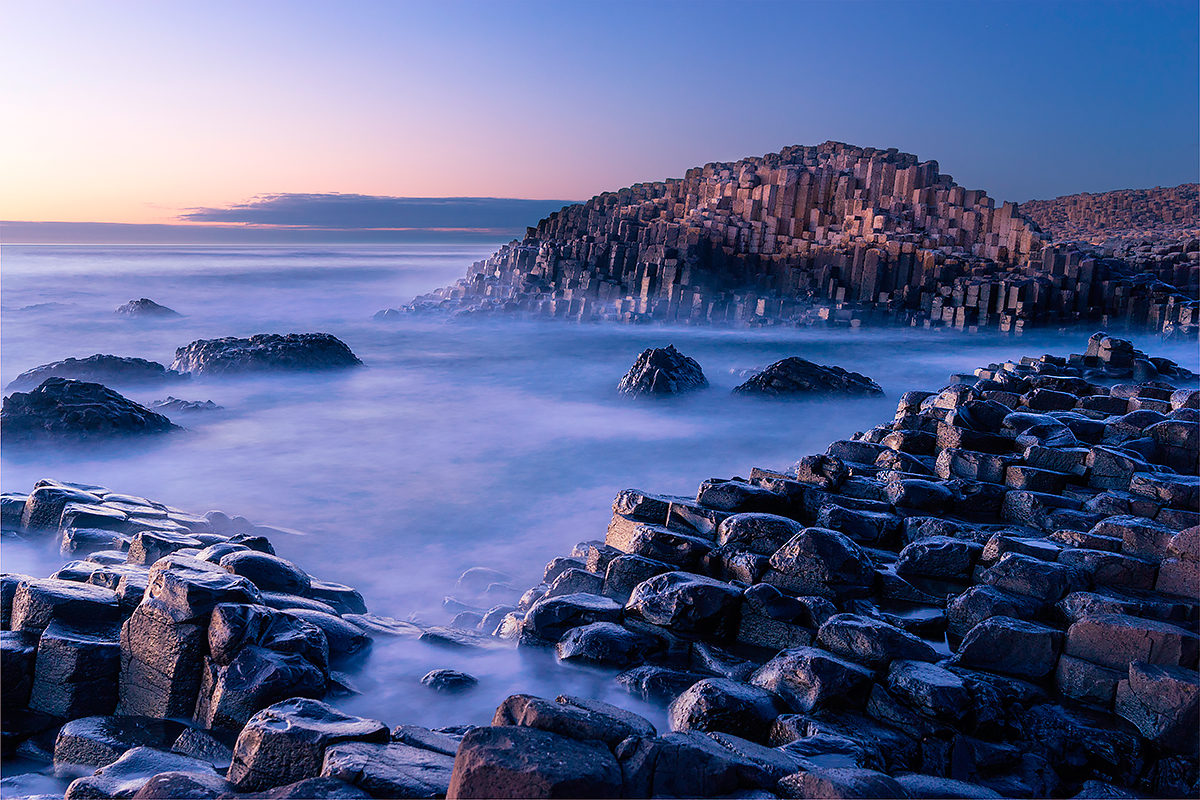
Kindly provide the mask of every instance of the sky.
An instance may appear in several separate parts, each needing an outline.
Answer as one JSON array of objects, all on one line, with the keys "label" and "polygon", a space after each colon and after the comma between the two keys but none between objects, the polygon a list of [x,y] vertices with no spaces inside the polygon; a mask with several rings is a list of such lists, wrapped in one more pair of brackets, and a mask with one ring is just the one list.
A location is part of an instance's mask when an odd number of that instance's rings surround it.
[{"label": "sky", "polygon": [[182,0],[3,0],[0,20],[0,220],[180,224],[247,222],[219,211],[262,208],[310,195],[330,209],[329,194],[379,198],[521,198],[565,203],[640,181],[679,176],[689,167],[831,140],[899,149],[937,160],[958,183],[1010,201],[1197,181],[1200,164],[1200,4],[1189,2],[850,0],[839,2],[555,2]]}]

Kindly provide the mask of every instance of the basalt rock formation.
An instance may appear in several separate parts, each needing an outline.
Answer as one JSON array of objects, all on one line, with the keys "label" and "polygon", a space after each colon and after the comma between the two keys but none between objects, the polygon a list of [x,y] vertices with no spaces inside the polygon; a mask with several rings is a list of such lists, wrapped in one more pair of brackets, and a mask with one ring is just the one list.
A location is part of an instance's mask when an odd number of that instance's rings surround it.
[{"label": "basalt rock formation", "polygon": [[260,334],[245,338],[228,337],[211,340],[198,340],[177,350],[172,368],[181,372],[201,374],[223,374],[267,370],[318,370],[358,366],[362,363],[345,343],[328,333],[305,333],[301,334]]},{"label": "basalt rock formation", "polygon": [[134,435],[159,434],[182,430],[166,417],[140,405],[101,384],[58,378],[47,378],[39,387],[27,393],[15,392],[4,399],[0,419],[0,430],[6,443],[46,439],[67,440],[92,440]]},{"label": "basalt rock formation", "polygon": [[1116,247],[1126,244],[1167,244],[1200,238],[1200,184],[1192,183],[1172,187],[1075,194],[1044,200],[1033,200],[1021,204],[1020,211],[1056,240],[1081,240],[1092,244]]},{"label": "basalt rock formation", "polygon": [[664,348],[647,349],[641,353],[631,368],[618,384],[618,393],[631,397],[676,395],[704,388],[709,386],[701,367],[696,361],[682,354],[672,344]]},{"label": "basalt rock formation", "polygon": [[[693,498],[621,491],[605,539],[584,542],[547,565],[544,583],[527,591],[516,610],[492,609],[478,628],[528,648],[554,648],[561,660],[624,671],[616,681],[645,700],[668,703],[670,733],[658,734],[627,712],[576,698],[509,697],[498,709],[491,730],[468,732],[455,758],[450,797],[518,796],[585,778],[604,796],[717,796],[746,791],[785,797],[1035,797],[1193,796],[1200,786],[1196,757],[1200,744],[1200,494],[1200,398],[1195,375],[1162,359],[1149,359],[1128,341],[1097,333],[1082,354],[1021,359],[982,367],[936,392],[909,392],[900,399],[895,419],[802,459],[786,473],[754,468],[748,478],[707,479]],[[1139,364],[1154,364],[1155,380],[1139,380]],[[569,753],[576,766],[566,769],[550,753]]]},{"label": "basalt rock formation", "polygon": [[799,324],[872,322],[1018,330],[1026,326],[1096,320],[1157,330],[1194,329],[1199,319],[1196,300],[1200,252],[1187,251],[1181,262],[1131,264],[1067,245],[1047,248],[1050,239],[1012,203],[998,204],[984,192],[957,186],[936,164],[905,153],[830,142],[814,147],[794,146],[766,156],[693,168],[682,178],[639,184],[561,209],[485,260],[476,263],[458,284],[413,300],[407,311],[443,310],[461,314],[516,313],[576,320],[659,321],[673,323]]},{"label": "basalt rock formation", "polygon": [[[1195,374],[1110,335],[1096,334],[1081,354],[1021,358],[956,376],[940,391],[903,394],[893,419],[780,470],[704,481],[693,498],[620,491],[604,541],[586,541],[546,566],[544,581],[515,602],[457,618],[457,627],[425,628],[370,615],[354,589],[317,580],[273,552],[267,528],[216,511],[200,516],[96,486],[41,480],[29,494],[0,496],[2,528],[27,537],[54,537],[73,560],[48,579],[0,574],[0,641],[4,753],[50,761],[59,775],[78,775],[65,797],[265,796],[272,797],[1192,797],[1200,790],[1200,474],[1200,397]],[[433,730],[347,715],[320,700],[342,684],[336,669],[362,652],[364,637],[413,635],[459,648],[509,644],[553,652],[564,662],[611,669],[619,686],[666,707],[669,732],[626,710],[585,697],[510,695],[487,726]],[[507,594],[503,574],[477,567],[464,573],[446,607],[477,607]],[[0,782],[6,797],[34,784],[17,777]]]},{"label": "basalt rock formation", "polygon": [[10,390],[36,387],[48,378],[53,377],[115,385],[136,385],[150,383],[176,381],[188,378],[184,374],[168,369],[161,364],[146,359],[100,354],[96,354],[85,358],[70,358],[36,367],[18,375],[5,389]]},{"label": "basalt rock formation", "polygon": [[798,357],[789,357],[773,364],[751,377],[732,391],[737,394],[783,397],[800,395],[823,396],[831,395],[852,396],[879,396],[883,394],[882,388],[868,377],[836,366],[819,365]]}]

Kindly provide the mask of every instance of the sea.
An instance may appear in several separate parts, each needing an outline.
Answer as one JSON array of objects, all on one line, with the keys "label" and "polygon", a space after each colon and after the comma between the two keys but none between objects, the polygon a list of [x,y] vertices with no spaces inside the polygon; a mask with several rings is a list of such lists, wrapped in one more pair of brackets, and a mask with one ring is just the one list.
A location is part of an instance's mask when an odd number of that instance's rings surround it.
[{"label": "sea", "polygon": [[[330,332],[346,342],[365,364],[363,368],[317,373],[280,372],[118,388],[142,404],[172,397],[217,403],[222,409],[174,416],[187,431],[162,438],[74,447],[0,445],[0,489],[26,493],[40,477],[97,484],[199,513],[217,509],[285,530],[272,541],[278,553],[319,578],[358,587],[373,613],[424,624],[445,624],[453,615],[444,605],[462,571],[480,565],[503,571],[519,592],[540,581],[545,563],[582,541],[603,539],[615,494],[624,487],[691,496],[705,478],[744,475],[754,466],[780,470],[838,440],[891,419],[900,395],[910,389],[938,390],[956,373],[1029,354],[1082,352],[1091,329],[1033,330],[1018,336],[922,329],[760,328],[626,326],[504,319],[462,321],[411,315],[383,322],[372,314],[454,281],[502,242],[443,242],[384,245],[160,246],[0,246],[0,380],[6,385],[22,371],[52,361],[101,353],[141,357],[170,365],[176,349],[198,339],[272,332]],[[513,693],[586,695],[628,707],[664,725],[664,711],[631,698],[604,671],[557,664],[551,652],[446,649],[405,638],[380,638],[349,679],[359,693],[334,701],[346,710],[397,725],[487,724],[500,700]],[[843,367],[875,378],[887,394],[882,398],[773,401],[731,395],[741,373],[790,356]],[[671,344],[701,364],[711,385],[707,391],[669,400],[632,400],[617,395],[615,386],[643,349]],[[0,542],[0,569],[44,577],[64,564],[55,542],[6,538]],[[1196,342],[1135,338],[1138,347],[1200,371]],[[438,667],[463,670],[479,679],[473,691],[440,695],[419,682]],[[116,306],[145,296],[184,315],[160,321],[118,317]]]}]

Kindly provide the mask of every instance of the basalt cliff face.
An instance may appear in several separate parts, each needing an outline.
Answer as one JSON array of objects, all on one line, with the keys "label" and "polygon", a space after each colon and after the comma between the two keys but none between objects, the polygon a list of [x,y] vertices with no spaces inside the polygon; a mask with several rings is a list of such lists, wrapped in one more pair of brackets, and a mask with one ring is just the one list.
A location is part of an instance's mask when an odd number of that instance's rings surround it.
[{"label": "basalt cliff face", "polygon": [[1196,325],[1197,248],[1186,245],[1135,265],[1072,245],[1056,245],[1012,203],[998,204],[983,191],[959,187],[937,164],[902,152],[829,142],[815,147],[793,146],[774,154],[693,168],[682,178],[636,185],[561,209],[471,269],[459,283],[414,300],[405,310],[449,310],[460,314],[513,312],[586,321],[761,324],[892,323],[1018,330],[1028,325],[1092,320],[1164,330],[1189,329]]}]

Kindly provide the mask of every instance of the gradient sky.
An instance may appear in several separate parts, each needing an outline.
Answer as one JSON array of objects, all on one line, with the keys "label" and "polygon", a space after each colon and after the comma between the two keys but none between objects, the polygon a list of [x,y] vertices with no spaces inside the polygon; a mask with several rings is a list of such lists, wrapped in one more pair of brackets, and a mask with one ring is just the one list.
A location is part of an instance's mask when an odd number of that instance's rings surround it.
[{"label": "gradient sky", "polygon": [[3,0],[0,17],[0,219],[170,223],[189,208],[230,206],[263,194],[336,192],[417,197],[472,196],[579,199],[635,182],[680,175],[687,167],[832,139],[903,150],[934,159],[961,184],[1012,200],[1195,181],[1200,170],[1200,14],[1196,0],[1184,2],[775,2],[363,2]]}]

